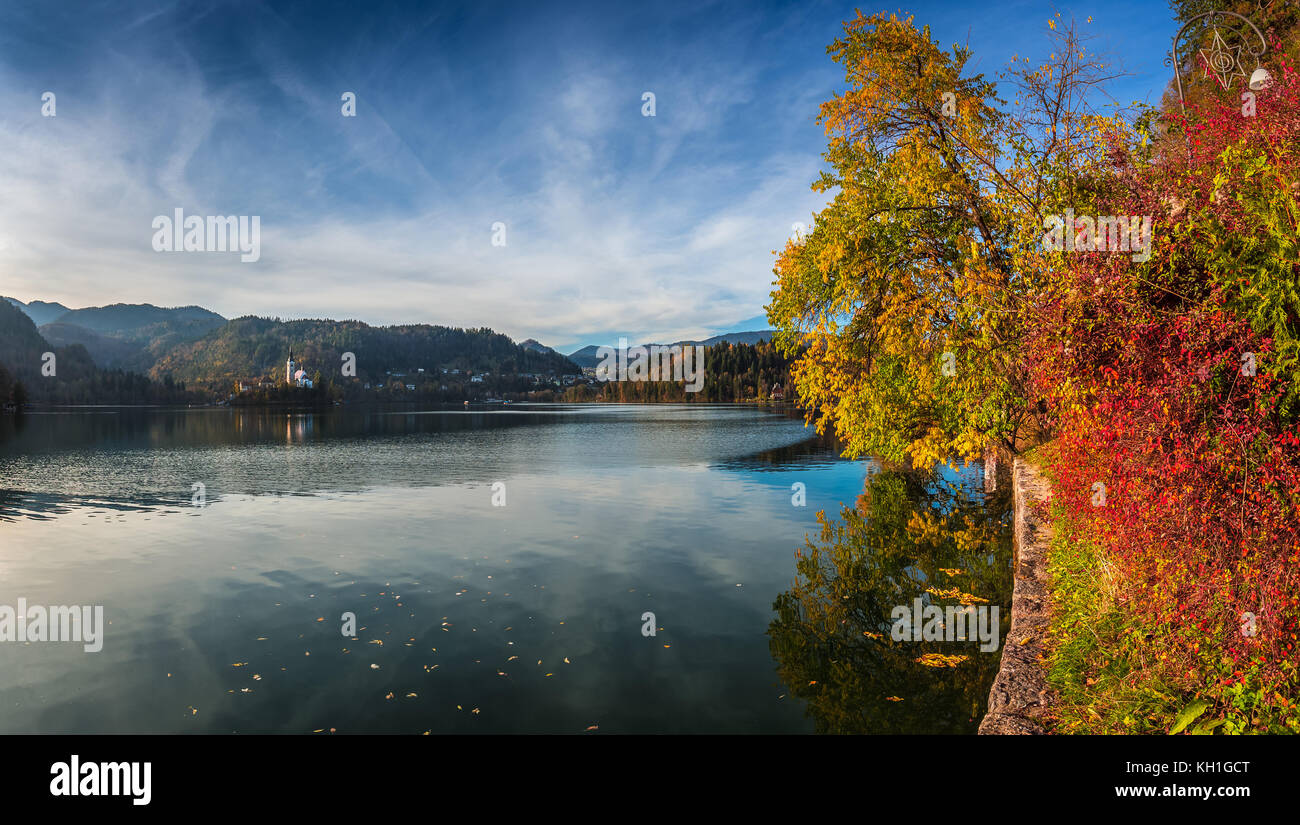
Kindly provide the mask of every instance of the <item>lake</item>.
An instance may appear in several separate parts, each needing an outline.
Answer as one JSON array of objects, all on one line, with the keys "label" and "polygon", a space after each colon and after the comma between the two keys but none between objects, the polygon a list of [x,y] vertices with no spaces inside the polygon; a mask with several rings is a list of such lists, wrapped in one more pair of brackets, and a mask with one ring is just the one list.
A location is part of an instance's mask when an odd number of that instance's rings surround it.
[{"label": "lake", "polygon": [[[962,642],[890,642],[889,608],[949,587],[1002,605],[1002,636],[1010,620],[1010,533],[1006,495],[984,496],[978,464],[927,477],[840,458],[838,447],[788,412],[749,406],[513,405],[486,409],[338,408],[316,413],[262,410],[77,408],[0,418],[0,605],[102,605],[107,624],[99,653],[72,642],[0,642],[0,732],[647,733],[975,732],[1000,655]],[[932,650],[967,657],[947,668],[917,663]]]}]

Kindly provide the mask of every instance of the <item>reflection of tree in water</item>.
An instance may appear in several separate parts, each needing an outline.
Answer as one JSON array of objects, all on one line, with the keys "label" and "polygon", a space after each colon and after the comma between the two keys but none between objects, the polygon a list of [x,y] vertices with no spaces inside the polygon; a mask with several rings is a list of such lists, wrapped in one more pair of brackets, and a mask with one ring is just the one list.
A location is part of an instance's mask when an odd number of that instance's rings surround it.
[{"label": "reflection of tree in water", "polygon": [[[988,497],[956,481],[923,474],[891,471],[872,475],[856,508],[844,507],[839,521],[818,513],[823,530],[798,553],[796,582],[773,605],[778,617],[769,626],[770,647],[789,693],[806,701],[819,733],[974,733],[985,708],[989,690],[1000,660],[1001,649],[981,654],[978,642],[900,642],[891,640],[891,610],[921,597],[925,604],[959,604],[957,598],[929,595],[926,588],[962,591],[999,606],[1000,639],[1006,642],[1012,581],[1009,484]],[[929,667],[915,661],[926,652],[970,657],[954,667]]]}]

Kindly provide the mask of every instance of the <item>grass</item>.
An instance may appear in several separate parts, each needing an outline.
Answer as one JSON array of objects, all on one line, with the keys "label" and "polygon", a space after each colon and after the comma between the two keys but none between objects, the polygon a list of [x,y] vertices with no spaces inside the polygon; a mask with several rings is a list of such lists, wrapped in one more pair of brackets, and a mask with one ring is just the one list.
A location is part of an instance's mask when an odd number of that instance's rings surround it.
[{"label": "grass", "polygon": [[1098,547],[1076,525],[1069,522],[1061,508],[1053,506],[1051,514],[1055,533],[1047,553],[1050,578],[1050,616],[1047,670],[1048,682],[1060,694],[1052,729],[1058,733],[1160,733],[1168,729],[1185,704],[1180,686],[1167,684],[1161,673],[1158,645],[1154,645],[1155,634],[1139,626],[1119,598],[1115,572]]},{"label": "grass", "polygon": [[[1050,616],[1046,661],[1048,682],[1060,695],[1050,722],[1053,732],[1065,734],[1160,734],[1182,731],[1193,733],[1300,733],[1300,710],[1293,700],[1295,689],[1285,691],[1293,698],[1262,688],[1251,667],[1243,671],[1209,653],[1215,646],[1201,641],[1202,656],[1194,669],[1178,673],[1173,661],[1187,662],[1187,656],[1170,656],[1171,651],[1191,651],[1197,640],[1178,636],[1170,627],[1145,625],[1128,605],[1118,573],[1086,526],[1072,522],[1063,508],[1053,505],[1049,511],[1055,534],[1048,548]],[[1043,467],[1052,449],[1050,444],[1026,456]]]}]

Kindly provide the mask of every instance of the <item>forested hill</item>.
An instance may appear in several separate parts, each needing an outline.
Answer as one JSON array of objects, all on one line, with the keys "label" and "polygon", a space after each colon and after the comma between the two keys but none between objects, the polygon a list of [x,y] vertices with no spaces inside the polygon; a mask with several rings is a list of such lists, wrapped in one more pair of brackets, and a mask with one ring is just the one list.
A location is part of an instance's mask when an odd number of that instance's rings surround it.
[{"label": "forested hill", "polygon": [[[117,370],[97,368],[83,345],[53,346],[41,335],[32,319],[10,301],[0,301],[0,404],[27,401],[64,404],[106,404],[179,403],[192,400],[183,387],[175,385],[172,381],[152,382],[144,376]],[[53,354],[54,360],[47,360],[46,353]],[[49,375],[42,370],[48,363]]]},{"label": "forested hill", "polygon": [[235,381],[269,378],[282,379],[286,359],[291,349],[295,359],[310,375],[319,372],[326,378],[339,378],[345,352],[356,356],[356,378],[362,381],[383,381],[386,374],[423,369],[430,372],[442,368],[487,372],[577,374],[582,370],[568,359],[554,352],[540,352],[517,345],[508,337],[486,328],[466,329],[426,325],[374,327],[359,321],[309,320],[284,321],[250,316],[234,319],[196,341],[177,346],[155,363],[150,373],[157,379],[167,375],[192,384],[227,385]]}]

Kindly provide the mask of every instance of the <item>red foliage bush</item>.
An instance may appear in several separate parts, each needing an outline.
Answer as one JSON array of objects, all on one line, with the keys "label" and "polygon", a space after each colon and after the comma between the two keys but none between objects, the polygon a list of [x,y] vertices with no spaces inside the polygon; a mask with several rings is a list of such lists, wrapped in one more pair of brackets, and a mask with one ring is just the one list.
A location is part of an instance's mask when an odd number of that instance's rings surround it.
[{"label": "red foliage bush", "polygon": [[1232,682],[1250,666],[1267,687],[1278,688],[1300,666],[1300,432],[1297,428],[1297,351],[1300,345],[1300,258],[1296,251],[1300,157],[1300,80],[1283,58],[1282,68],[1272,88],[1257,93],[1255,116],[1244,116],[1238,102],[1162,120],[1169,132],[1156,150],[1114,143],[1115,179],[1100,184],[1094,204],[1099,214],[1154,216],[1154,255],[1143,263],[1124,253],[1088,252],[1068,255],[1050,293],[1036,306],[1037,323],[1028,350],[1033,384],[1055,412],[1060,445],[1053,461],[1058,500],[1077,520],[1089,524],[1119,573],[1120,596],[1148,627],[1157,627],[1181,642],[1168,650],[1171,675],[1195,679],[1210,661]]}]

